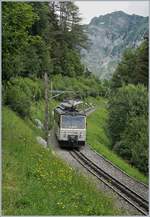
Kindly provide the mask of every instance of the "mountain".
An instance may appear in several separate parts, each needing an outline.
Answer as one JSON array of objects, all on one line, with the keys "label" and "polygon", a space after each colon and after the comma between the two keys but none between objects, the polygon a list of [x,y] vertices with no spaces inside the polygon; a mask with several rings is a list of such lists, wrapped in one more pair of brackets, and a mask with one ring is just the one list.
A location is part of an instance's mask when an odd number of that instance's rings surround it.
[{"label": "mountain", "polygon": [[99,78],[104,79],[110,79],[121,57],[124,50],[129,47],[136,47],[140,44],[143,39],[144,34],[148,32],[148,17],[144,17],[136,15],[135,14],[131,15],[127,14],[122,11],[118,11],[111,13],[97,17],[94,17],[88,25],[83,25],[88,35],[89,45],[87,49],[81,49],[81,59],[84,64],[92,73],[96,74]]}]

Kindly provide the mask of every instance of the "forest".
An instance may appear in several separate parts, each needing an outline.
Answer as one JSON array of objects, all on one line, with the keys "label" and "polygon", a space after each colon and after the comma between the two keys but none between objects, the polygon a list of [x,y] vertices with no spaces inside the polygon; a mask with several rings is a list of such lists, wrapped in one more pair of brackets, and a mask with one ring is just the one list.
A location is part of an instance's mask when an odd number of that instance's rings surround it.
[{"label": "forest", "polygon": [[51,3],[7,3],[3,4],[3,40],[3,82],[8,81],[16,76],[33,77],[42,78],[45,71],[51,76],[57,74],[65,75],[70,77],[83,75],[86,71],[80,61],[79,51],[80,47],[85,46],[86,40],[86,35],[79,24],[80,21],[78,8],[73,3],[69,2],[65,3],[61,2],[62,3],[49,2]]},{"label": "forest", "polygon": [[75,91],[79,91],[82,98],[102,96],[108,99],[108,108],[109,116],[107,125],[110,138],[111,138],[111,149],[128,162],[136,167],[145,174],[148,174],[148,36],[145,36],[142,43],[136,48],[126,49],[121,60],[116,69],[111,80],[100,80],[93,75],[81,62],[80,53],[80,49],[88,47],[89,41],[85,29],[80,23],[79,8],[73,2],[51,2],[47,3],[41,2],[32,2],[28,3],[18,2],[3,2],[2,7],[2,85],[3,105],[7,105],[14,111],[24,118],[31,117],[31,106],[33,101],[37,102],[43,99],[44,95],[43,80],[44,73],[47,72],[49,79],[53,79],[54,89],[67,90],[68,87]]}]

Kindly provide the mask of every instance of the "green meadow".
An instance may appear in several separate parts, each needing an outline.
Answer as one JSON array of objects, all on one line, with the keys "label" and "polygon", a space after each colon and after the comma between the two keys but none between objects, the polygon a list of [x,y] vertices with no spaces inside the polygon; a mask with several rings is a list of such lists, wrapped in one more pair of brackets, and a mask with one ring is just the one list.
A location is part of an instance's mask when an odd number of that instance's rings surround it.
[{"label": "green meadow", "polygon": [[2,183],[2,214],[5,215],[120,215],[126,212],[124,210],[120,210],[115,207],[115,202],[111,196],[96,190],[96,186],[86,178],[78,173],[59,159],[53,151],[45,149],[36,142],[36,137],[39,133],[30,122],[29,120],[23,120],[7,107],[3,107],[3,126],[2,130],[3,136],[2,152],[3,156],[2,164],[3,168],[2,173],[3,178]]}]

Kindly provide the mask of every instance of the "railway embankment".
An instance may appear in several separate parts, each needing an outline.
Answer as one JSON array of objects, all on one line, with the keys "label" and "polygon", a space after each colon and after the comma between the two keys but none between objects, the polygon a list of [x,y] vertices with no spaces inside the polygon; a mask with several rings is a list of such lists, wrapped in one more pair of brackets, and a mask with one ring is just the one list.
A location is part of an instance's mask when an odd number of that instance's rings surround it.
[{"label": "railway embankment", "polygon": [[124,213],[124,209],[118,208],[114,202],[112,197],[101,191],[98,192],[94,183],[90,182],[87,178],[80,174],[74,169],[62,161],[56,154],[56,152],[45,148],[41,145],[37,144],[36,138],[40,133],[39,129],[36,129],[33,124],[26,120],[21,119],[18,115],[7,107],[3,107],[3,151],[2,155],[3,159],[2,166],[3,164],[3,193],[2,214],[5,215],[120,215]]}]

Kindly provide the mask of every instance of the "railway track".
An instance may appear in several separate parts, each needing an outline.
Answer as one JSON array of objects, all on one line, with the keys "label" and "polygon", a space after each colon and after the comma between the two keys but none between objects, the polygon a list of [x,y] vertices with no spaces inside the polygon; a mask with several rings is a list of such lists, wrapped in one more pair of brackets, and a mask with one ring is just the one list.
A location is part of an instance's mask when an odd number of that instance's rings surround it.
[{"label": "railway track", "polygon": [[110,188],[134,207],[141,213],[144,215],[148,215],[148,211],[149,207],[148,201],[146,200],[126,185],[125,185],[99,167],[94,163],[86,156],[81,152],[80,151],[72,150],[74,151],[70,151],[70,153],[72,156],[74,158],[86,169],[92,174],[95,176]]},{"label": "railway track", "polygon": [[122,173],[126,176],[130,178],[133,178],[131,179],[138,183],[142,185],[146,188],[148,189],[148,185],[140,181],[133,177],[132,177],[125,172],[126,171],[121,170],[118,166],[114,165],[111,161],[107,159],[102,155],[96,151],[93,149],[95,148],[93,148],[89,145],[86,146],[90,149],[88,150],[90,150],[96,154],[98,156],[103,159],[107,162],[112,166],[118,170],[122,172],[120,173]]}]

